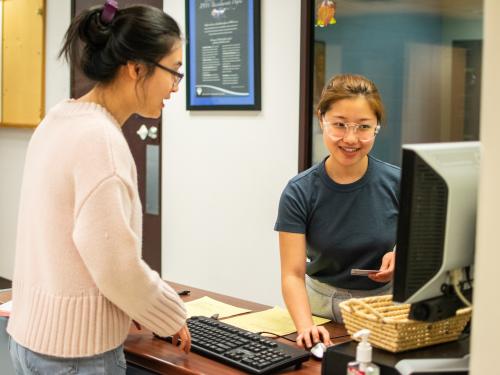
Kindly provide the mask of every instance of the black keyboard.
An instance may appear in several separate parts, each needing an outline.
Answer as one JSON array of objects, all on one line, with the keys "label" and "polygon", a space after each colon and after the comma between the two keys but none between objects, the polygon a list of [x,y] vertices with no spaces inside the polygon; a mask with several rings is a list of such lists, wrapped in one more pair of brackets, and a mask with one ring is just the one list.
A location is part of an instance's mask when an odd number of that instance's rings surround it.
[{"label": "black keyboard", "polygon": [[294,346],[288,345],[230,325],[214,319],[196,316],[190,318],[187,322],[191,335],[192,351],[252,374],[268,374],[292,366],[298,366],[303,362],[308,360],[310,356],[309,352]]}]

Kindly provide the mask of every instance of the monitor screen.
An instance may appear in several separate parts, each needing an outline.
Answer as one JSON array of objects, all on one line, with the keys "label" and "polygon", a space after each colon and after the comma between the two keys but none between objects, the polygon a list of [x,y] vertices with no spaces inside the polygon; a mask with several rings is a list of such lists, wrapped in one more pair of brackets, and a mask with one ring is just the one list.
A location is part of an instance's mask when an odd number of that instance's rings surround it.
[{"label": "monitor screen", "polygon": [[474,257],[477,191],[479,170],[479,142],[447,143],[403,145],[403,150],[399,216],[398,221],[396,260],[393,296],[395,302],[415,303],[442,296],[450,282],[449,271],[460,269],[472,265]]}]

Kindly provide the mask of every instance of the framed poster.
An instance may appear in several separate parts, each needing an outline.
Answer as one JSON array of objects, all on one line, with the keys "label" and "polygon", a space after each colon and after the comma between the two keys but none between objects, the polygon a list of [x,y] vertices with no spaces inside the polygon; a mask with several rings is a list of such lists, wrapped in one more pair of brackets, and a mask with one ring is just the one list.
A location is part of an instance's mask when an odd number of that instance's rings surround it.
[{"label": "framed poster", "polygon": [[261,110],[260,88],[260,0],[186,0],[187,49],[187,110]]}]

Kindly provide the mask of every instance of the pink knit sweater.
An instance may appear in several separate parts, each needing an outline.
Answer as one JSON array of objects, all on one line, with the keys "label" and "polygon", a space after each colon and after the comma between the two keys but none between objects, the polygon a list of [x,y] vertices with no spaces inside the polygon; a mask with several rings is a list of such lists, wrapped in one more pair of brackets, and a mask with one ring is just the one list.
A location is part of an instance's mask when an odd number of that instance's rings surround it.
[{"label": "pink knit sweater", "polygon": [[61,357],[81,357],[95,355],[115,348],[125,341],[132,318],[160,335],[169,335],[178,331],[186,321],[185,306],[175,292],[141,260],[142,212],[138,193],[136,168],[129,148],[118,124],[105,109],[95,104],[68,100],[57,105],[50,111],[34,133],[27,150],[18,222],[17,243],[13,287],[13,308],[7,331],[18,343],[38,353]]}]

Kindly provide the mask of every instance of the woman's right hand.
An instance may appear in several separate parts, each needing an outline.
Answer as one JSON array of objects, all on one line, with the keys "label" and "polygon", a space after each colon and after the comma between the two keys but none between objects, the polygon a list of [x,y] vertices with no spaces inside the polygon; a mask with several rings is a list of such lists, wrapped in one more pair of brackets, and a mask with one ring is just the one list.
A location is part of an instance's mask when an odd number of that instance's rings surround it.
[{"label": "woman's right hand", "polygon": [[177,333],[172,336],[172,344],[175,346],[179,345],[179,348],[187,354],[190,350],[191,346],[191,336],[188,328],[185,324]]},{"label": "woman's right hand", "polygon": [[305,348],[309,349],[310,348],[319,342],[323,342],[326,346],[330,346],[332,343],[330,339],[330,335],[328,331],[322,326],[313,325],[305,329],[300,330],[297,337],[296,342],[299,347]]},{"label": "woman's right hand", "polygon": [[306,254],[306,239],[304,234],[284,232],[279,232],[282,287],[283,296],[288,310],[293,320],[298,332],[296,343],[300,347],[309,349],[319,342],[323,342],[327,346],[331,345],[330,336],[328,332],[324,327],[314,325],[312,319],[305,283],[306,263],[307,259]]}]

